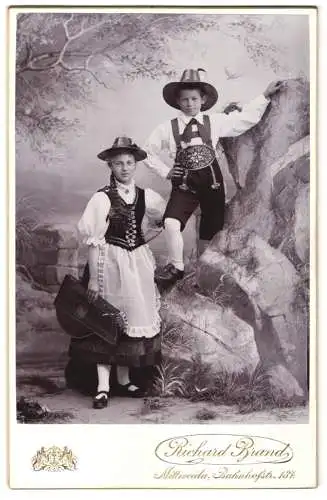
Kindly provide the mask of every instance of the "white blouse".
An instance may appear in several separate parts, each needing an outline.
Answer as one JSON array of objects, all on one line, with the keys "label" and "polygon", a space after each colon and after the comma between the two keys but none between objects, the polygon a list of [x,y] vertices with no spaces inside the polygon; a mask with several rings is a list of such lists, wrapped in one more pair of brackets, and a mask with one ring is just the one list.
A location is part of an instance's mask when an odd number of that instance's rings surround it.
[{"label": "white blouse", "polygon": [[[106,221],[107,216],[109,213],[111,205],[109,198],[104,192],[96,192],[91,198],[88,203],[77,226],[82,244],[97,246],[106,244],[105,235],[110,223],[110,219]],[[156,192],[150,189],[145,189],[145,204],[146,210],[145,214],[151,224],[155,224],[160,221],[164,212],[166,204],[165,200]],[[136,194],[135,183],[133,182],[127,186],[117,182],[118,193],[128,205],[134,201]]]},{"label": "white blouse", "polygon": [[[218,142],[221,137],[235,137],[240,135],[251,128],[259,122],[265,111],[270,100],[261,95],[244,105],[241,112],[235,111],[228,114],[222,113],[211,113],[208,115],[210,119],[211,135],[212,142],[214,147],[218,148]],[[144,162],[149,168],[153,170],[162,177],[166,178],[173,164],[176,153],[176,145],[172,130],[171,121],[167,121],[156,128],[147,140],[143,147],[148,155]],[[182,134],[186,126],[192,118],[180,112],[177,117],[180,134]],[[168,154],[171,165],[167,165],[160,157],[163,152]],[[200,113],[193,118],[203,124],[203,115],[208,113]],[[192,144],[202,143],[202,139],[198,138],[192,140]]]}]

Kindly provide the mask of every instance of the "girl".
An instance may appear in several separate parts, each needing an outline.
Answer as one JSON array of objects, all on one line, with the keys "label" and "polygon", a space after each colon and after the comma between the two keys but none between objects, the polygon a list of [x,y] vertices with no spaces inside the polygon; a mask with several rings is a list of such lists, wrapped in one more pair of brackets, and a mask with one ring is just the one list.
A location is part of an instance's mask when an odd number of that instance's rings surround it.
[{"label": "girl", "polygon": [[144,392],[130,381],[129,367],[147,367],[156,365],[160,360],[160,332],[159,297],[154,280],[154,258],[144,239],[141,225],[145,214],[152,220],[161,220],[165,204],[161,196],[149,189],[144,190],[136,186],[133,178],[137,162],[145,159],[147,154],[127,137],[117,137],[112,147],[101,152],[98,156],[101,160],[106,161],[111,170],[110,183],[92,196],[78,224],[78,229],[83,241],[88,247],[88,262],[89,270],[88,297],[90,301],[95,300],[98,294],[125,314],[128,324],[126,332],[114,349],[94,335],[86,339],[75,340],[70,346],[70,356],[96,363],[98,379],[97,392],[93,400],[93,408],[100,409],[107,406],[110,392],[109,381],[111,365],[117,364],[117,394],[124,396],[139,397]]}]

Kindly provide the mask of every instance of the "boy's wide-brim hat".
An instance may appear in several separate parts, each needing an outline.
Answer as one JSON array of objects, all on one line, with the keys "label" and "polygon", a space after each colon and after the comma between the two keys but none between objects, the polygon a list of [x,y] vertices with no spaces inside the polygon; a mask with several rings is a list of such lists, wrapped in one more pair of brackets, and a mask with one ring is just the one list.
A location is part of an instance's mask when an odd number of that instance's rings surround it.
[{"label": "boy's wide-brim hat", "polygon": [[178,92],[184,88],[188,88],[189,87],[202,89],[206,97],[206,102],[201,106],[201,111],[205,111],[211,108],[218,101],[218,93],[215,87],[202,79],[206,72],[202,68],[197,69],[185,69],[179,82],[172,82],[167,84],[163,89],[163,97],[167,104],[177,109],[181,109],[177,101],[178,96]]},{"label": "boy's wide-brim hat", "polygon": [[106,161],[119,154],[125,153],[129,153],[133,155],[136,161],[142,161],[147,157],[147,153],[136,145],[136,144],[132,142],[132,139],[128,137],[123,136],[121,137],[117,137],[114,142],[111,148],[106,149],[101,152],[97,155],[99,159]]}]

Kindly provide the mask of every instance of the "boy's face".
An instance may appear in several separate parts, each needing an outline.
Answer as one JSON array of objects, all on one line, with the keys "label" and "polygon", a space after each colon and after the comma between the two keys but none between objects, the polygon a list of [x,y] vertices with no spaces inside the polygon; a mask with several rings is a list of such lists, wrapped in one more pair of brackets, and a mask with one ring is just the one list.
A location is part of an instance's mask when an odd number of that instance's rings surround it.
[{"label": "boy's face", "polygon": [[110,167],[116,179],[123,184],[129,184],[132,180],[135,172],[136,166],[136,162],[134,157],[132,154],[125,152],[127,153],[122,153],[115,156],[111,158],[108,162],[109,167]]},{"label": "boy's face", "polygon": [[179,93],[177,100],[178,105],[183,113],[188,116],[196,116],[201,110],[202,105],[206,102],[206,96],[201,95],[200,89],[182,89]]}]

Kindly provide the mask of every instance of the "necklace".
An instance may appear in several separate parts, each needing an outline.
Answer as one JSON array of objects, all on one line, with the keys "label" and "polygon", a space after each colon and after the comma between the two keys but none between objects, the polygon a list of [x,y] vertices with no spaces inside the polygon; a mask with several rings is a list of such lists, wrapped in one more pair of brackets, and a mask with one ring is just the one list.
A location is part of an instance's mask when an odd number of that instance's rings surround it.
[{"label": "necklace", "polygon": [[117,183],[117,186],[119,190],[120,191],[127,195],[131,193],[131,190],[133,186],[129,185],[130,186],[127,186],[121,183]]}]

